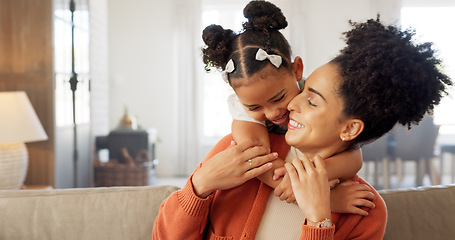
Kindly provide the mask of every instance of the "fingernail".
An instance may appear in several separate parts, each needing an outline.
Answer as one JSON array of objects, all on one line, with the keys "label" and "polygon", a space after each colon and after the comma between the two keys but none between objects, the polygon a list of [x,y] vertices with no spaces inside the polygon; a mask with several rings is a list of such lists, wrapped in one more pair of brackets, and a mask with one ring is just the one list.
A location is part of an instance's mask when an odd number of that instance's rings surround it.
[{"label": "fingernail", "polygon": [[271,163],[268,163],[267,166],[270,167],[274,164]]},{"label": "fingernail", "polygon": [[271,154],[274,156],[275,157],[279,156],[278,155],[278,153],[275,152]]}]

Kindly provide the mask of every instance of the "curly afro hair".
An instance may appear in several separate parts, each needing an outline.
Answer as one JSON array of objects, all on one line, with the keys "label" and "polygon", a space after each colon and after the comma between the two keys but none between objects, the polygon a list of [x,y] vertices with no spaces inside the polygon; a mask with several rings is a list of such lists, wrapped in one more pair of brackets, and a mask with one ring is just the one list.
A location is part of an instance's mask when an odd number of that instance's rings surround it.
[{"label": "curly afro hair", "polygon": [[365,124],[364,131],[351,143],[361,145],[373,141],[391,130],[397,123],[411,128],[411,124],[418,124],[427,112],[431,114],[435,105],[439,104],[443,94],[447,94],[446,85],[452,85],[451,79],[439,70],[441,62],[436,56],[431,43],[416,44],[411,39],[416,33],[409,29],[402,31],[394,26],[385,26],[379,21],[379,14],[376,20],[371,19],[363,23],[350,23],[354,28],[345,33],[347,46],[330,62],[337,65],[343,80],[338,89],[340,95],[344,101],[344,115],[359,117]]},{"label": "curly afro hair", "polygon": [[289,43],[279,31],[285,28],[288,24],[285,17],[280,9],[272,3],[264,1],[251,1],[244,9],[244,16],[249,20],[243,24],[243,31],[239,33],[235,33],[229,29],[225,29],[218,25],[211,25],[206,27],[203,31],[202,37],[206,46],[202,48],[203,60],[207,71],[213,68],[220,70],[224,70],[228,61],[232,59],[236,69],[228,76],[230,85],[234,88],[242,85],[242,83],[237,81],[232,81],[232,79],[239,78],[247,78],[264,68],[270,61],[259,61],[255,60],[256,53],[260,47],[269,54],[276,54],[281,56],[283,61],[281,67],[291,71],[291,49]]}]

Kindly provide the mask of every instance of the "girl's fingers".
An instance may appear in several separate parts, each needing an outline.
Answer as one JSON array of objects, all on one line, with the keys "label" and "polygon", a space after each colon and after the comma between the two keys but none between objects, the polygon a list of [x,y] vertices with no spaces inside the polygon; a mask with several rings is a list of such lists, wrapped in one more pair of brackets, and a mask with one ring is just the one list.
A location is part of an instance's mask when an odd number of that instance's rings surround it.
[{"label": "girl's fingers", "polygon": [[334,179],[329,181],[329,185],[331,189],[335,188],[340,182],[340,180],[338,179]]},{"label": "girl's fingers", "polygon": [[294,203],[296,200],[294,196],[292,196],[286,199],[287,204],[288,203]]},{"label": "girl's fingers", "polygon": [[364,199],[358,199],[353,203],[357,206],[367,207],[373,209],[375,208],[375,204],[372,202],[368,200]]},{"label": "girl's fingers", "polygon": [[278,197],[282,195],[283,193],[283,189],[279,186],[277,187],[276,187],[274,191],[274,195]]},{"label": "girl's fingers", "polygon": [[273,180],[277,180],[282,177],[286,174],[286,169],[284,167],[280,167],[274,170]]},{"label": "girl's fingers", "polygon": [[363,216],[368,216],[368,212],[360,208],[356,207],[353,206],[351,210],[348,211],[353,214],[357,214]]},{"label": "girl's fingers", "polygon": [[376,199],[375,198],[375,196],[372,192],[368,191],[361,191],[359,194],[359,198],[367,199],[372,200]]},{"label": "girl's fingers", "polygon": [[348,180],[346,180],[342,182],[339,184],[342,186],[344,186],[356,185],[360,184],[358,181]]}]

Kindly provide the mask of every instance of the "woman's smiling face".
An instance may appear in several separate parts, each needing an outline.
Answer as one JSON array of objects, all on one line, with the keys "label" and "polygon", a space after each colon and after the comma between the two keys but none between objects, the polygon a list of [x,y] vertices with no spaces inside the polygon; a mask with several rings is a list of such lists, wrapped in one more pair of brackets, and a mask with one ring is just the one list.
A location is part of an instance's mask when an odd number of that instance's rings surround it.
[{"label": "woman's smiling face", "polygon": [[315,70],[305,81],[305,85],[303,91],[290,102],[288,108],[290,112],[290,121],[288,125],[288,130],[286,134],[286,140],[289,145],[296,147],[306,154],[324,154],[327,148],[334,148],[343,143],[340,136],[345,126],[346,119],[342,113],[343,107],[343,103],[341,97],[335,92],[341,79],[336,65],[332,64],[326,64]]}]

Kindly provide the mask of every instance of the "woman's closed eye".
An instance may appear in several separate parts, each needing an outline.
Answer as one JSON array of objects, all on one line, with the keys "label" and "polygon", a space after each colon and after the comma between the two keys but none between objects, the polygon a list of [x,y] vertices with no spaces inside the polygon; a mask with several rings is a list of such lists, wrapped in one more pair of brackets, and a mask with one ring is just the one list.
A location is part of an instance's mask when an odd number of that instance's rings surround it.
[{"label": "woman's closed eye", "polygon": [[307,100],[308,104],[313,107],[316,107],[316,103],[315,105],[311,100],[311,97],[308,97]]}]

